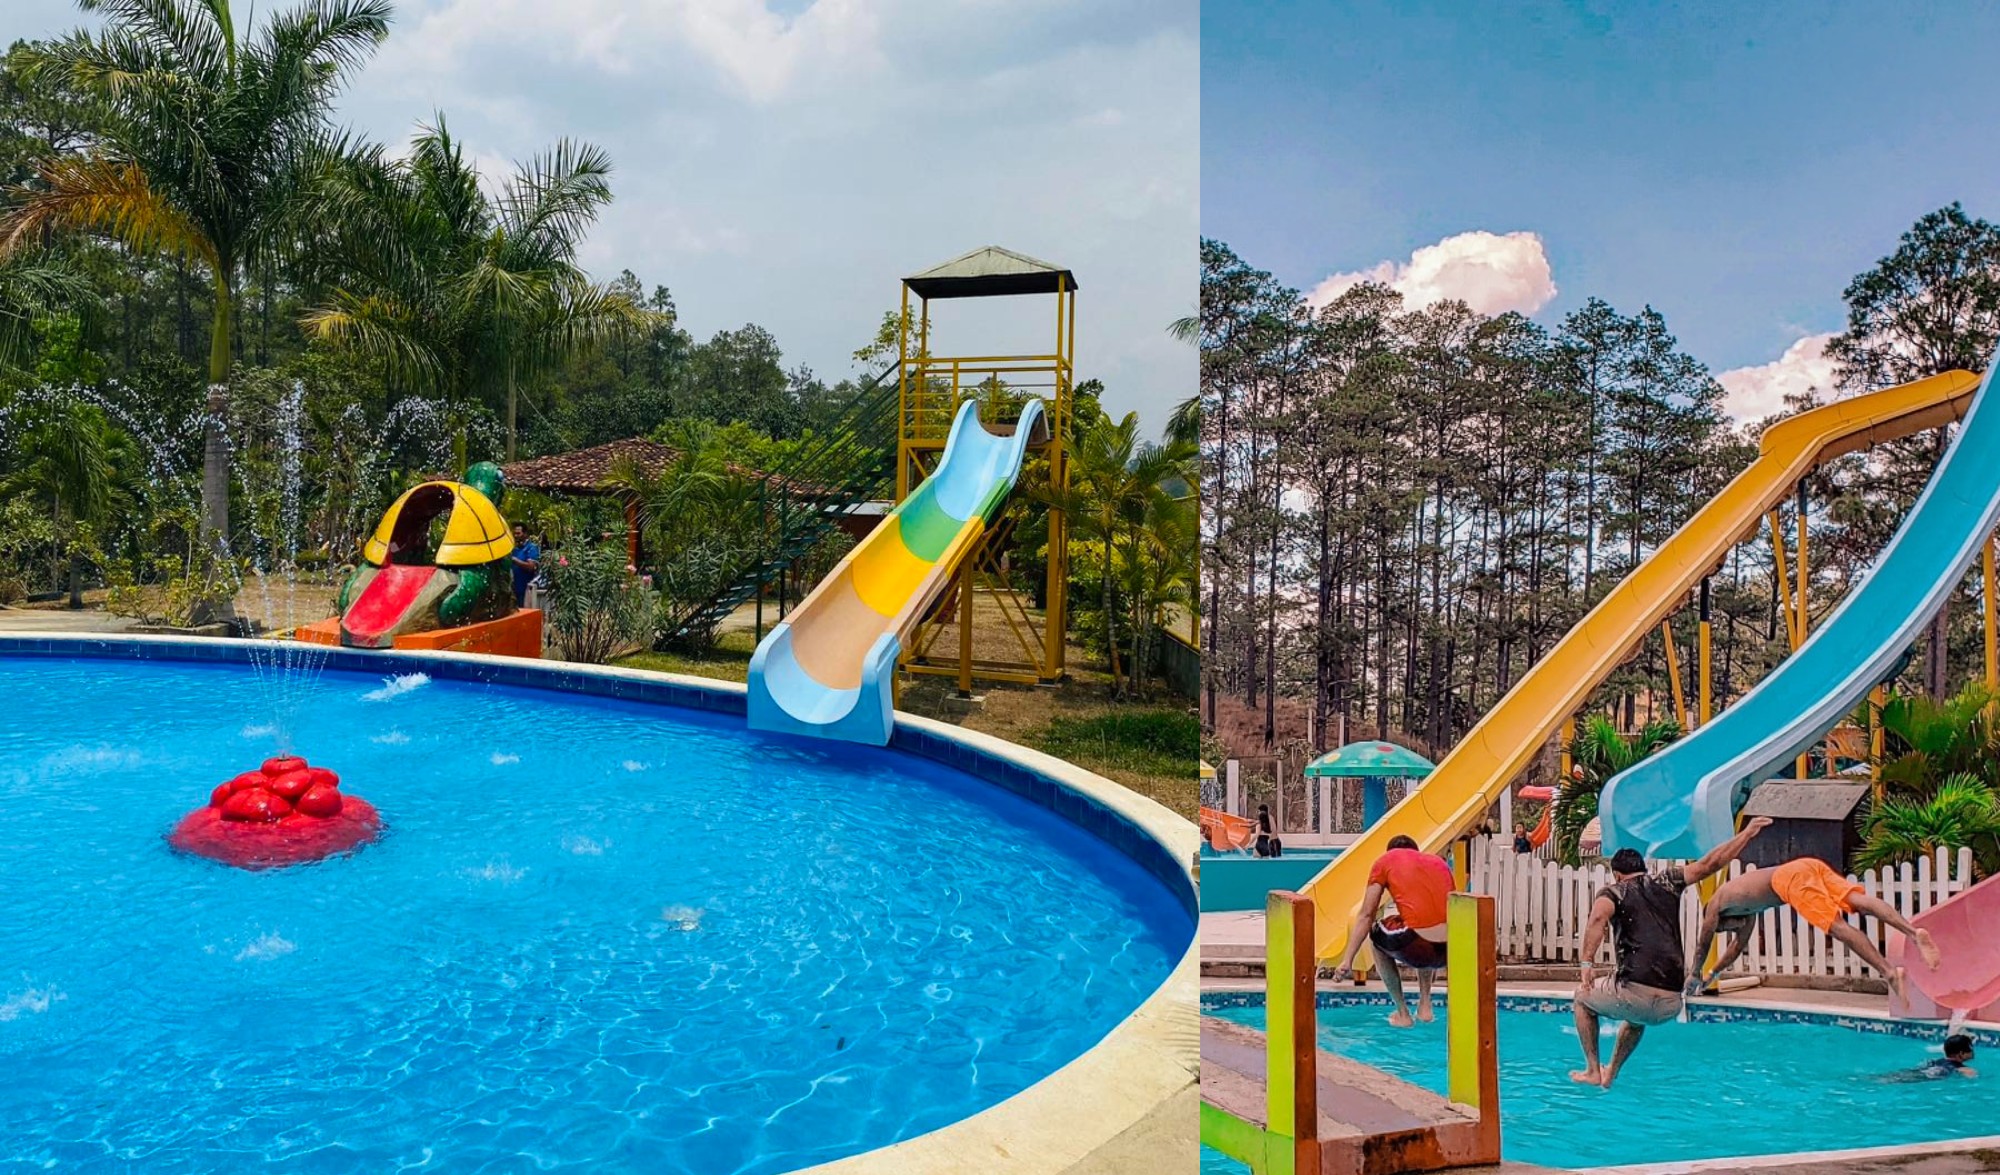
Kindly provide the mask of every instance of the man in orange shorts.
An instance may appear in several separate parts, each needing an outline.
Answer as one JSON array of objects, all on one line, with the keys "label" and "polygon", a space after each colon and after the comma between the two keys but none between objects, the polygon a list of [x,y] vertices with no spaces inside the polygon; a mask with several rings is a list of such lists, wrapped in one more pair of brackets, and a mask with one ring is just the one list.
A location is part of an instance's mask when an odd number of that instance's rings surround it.
[{"label": "man in orange shorts", "polygon": [[[1762,912],[1784,904],[1794,908],[1806,921],[1847,946],[1885,977],[1899,996],[1903,995],[1904,972],[1892,967],[1866,934],[1846,920],[1846,915],[1856,913],[1874,916],[1914,940],[1926,965],[1935,969],[1941,956],[1929,932],[1914,927],[1894,907],[1868,894],[1862,886],[1817,858],[1802,857],[1770,869],[1754,869],[1720,887],[1706,906],[1690,970],[1701,973],[1689,979],[1688,994],[1707,986],[1743,952]],[[1702,970],[1701,963],[1719,931],[1728,931],[1734,939],[1712,969]]]}]

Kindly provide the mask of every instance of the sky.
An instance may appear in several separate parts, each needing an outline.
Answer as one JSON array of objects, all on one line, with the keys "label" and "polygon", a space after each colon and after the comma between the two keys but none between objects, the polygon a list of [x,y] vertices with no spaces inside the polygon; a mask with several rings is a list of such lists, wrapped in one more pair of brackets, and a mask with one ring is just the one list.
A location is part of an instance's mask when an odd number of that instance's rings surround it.
[{"label": "sky", "polygon": [[[567,136],[597,143],[612,155],[615,201],[589,239],[583,261],[603,281],[630,267],[647,288],[670,287],[684,328],[698,339],[754,321],[776,335],[789,367],[804,363],[829,382],[859,372],[851,357],[900,299],[899,279],[989,243],[1069,267],[1077,275],[1077,374],[1104,380],[1111,412],[1138,411],[1150,433],[1196,388],[1196,352],[1166,334],[1171,321],[1194,312],[1197,290],[1199,99],[1198,0],[651,0],[398,0],[389,39],[341,99],[338,119],[379,142],[401,144],[438,110],[489,178]],[[934,351],[964,355],[1047,351],[1054,341],[1052,297],[949,304],[934,320]],[[6,0],[0,39],[48,37],[91,22],[68,0]],[[254,11],[240,0],[233,7],[240,24]]]},{"label": "sky", "polygon": [[1783,393],[1831,384],[1821,345],[1845,324],[1841,292],[1852,278],[1890,252],[1917,217],[1956,200],[1972,215],[2000,220],[2000,154],[1991,129],[2000,89],[1990,50],[2000,42],[2000,6],[1971,3],[1694,3],[1690,4],[1208,1],[1202,11],[1202,231],[1286,283],[1323,299],[1365,277],[1390,282],[1415,303],[1457,296],[1488,313],[1514,308],[1550,325],[1594,295],[1629,314],[1651,303],[1687,350],[1719,373],[1732,415],[1749,420],[1778,410]]}]

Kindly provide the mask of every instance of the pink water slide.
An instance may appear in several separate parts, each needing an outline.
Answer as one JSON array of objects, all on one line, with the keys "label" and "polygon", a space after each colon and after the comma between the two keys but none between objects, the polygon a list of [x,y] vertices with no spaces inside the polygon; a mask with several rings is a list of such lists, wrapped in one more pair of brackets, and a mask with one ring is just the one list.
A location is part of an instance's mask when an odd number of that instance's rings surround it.
[{"label": "pink water slide", "polygon": [[1916,927],[1930,931],[1943,957],[1936,970],[1926,967],[1911,943],[1898,934],[1887,952],[1892,964],[1904,968],[1913,988],[1907,1005],[1891,999],[1891,1015],[1925,1018],[1945,1018],[1961,1010],[1974,1019],[2000,1021],[2000,874],[1910,919]]}]

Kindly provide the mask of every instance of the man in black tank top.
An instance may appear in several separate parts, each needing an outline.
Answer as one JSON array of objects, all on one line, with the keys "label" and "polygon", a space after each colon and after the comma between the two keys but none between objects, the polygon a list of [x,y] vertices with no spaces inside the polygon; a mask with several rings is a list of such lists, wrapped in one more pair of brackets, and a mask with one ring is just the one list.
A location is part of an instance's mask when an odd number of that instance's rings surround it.
[{"label": "man in black tank top", "polygon": [[[1648,1026],[1675,1018],[1680,1013],[1686,969],[1680,918],[1681,894],[1686,888],[1723,869],[1771,820],[1760,817],[1749,822],[1737,835],[1697,861],[1685,866],[1669,865],[1648,876],[1643,857],[1633,848],[1620,849],[1611,860],[1614,881],[1595,896],[1582,946],[1583,963],[1573,1009],[1587,1068],[1570,1073],[1573,1081],[1609,1088]],[[1622,1021],[1610,1066],[1600,1065],[1599,1017]],[[1617,962],[1615,976],[1594,977],[1594,963],[1608,927],[1612,933]]]}]

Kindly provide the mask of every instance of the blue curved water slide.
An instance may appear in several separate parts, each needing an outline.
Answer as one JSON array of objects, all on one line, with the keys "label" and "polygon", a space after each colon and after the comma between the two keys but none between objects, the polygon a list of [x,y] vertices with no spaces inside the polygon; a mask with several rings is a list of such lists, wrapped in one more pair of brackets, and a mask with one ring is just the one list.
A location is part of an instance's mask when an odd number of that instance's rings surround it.
[{"label": "blue curved water slide", "polygon": [[1696,858],[1734,835],[1735,815],[1752,790],[1826,735],[1875,685],[1884,682],[1969,569],[2000,520],[2000,409],[1990,392],[2000,360],[1986,370],[1969,411],[1929,482],[1869,572],[1800,648],[1737,702],[1695,731],[1607,782],[1598,808],[1606,853],[1629,846],[1655,859]]}]

